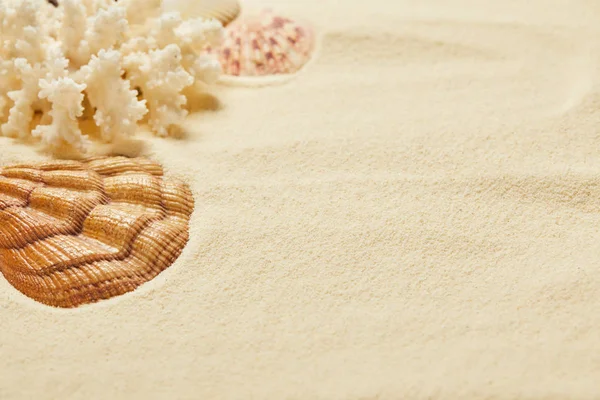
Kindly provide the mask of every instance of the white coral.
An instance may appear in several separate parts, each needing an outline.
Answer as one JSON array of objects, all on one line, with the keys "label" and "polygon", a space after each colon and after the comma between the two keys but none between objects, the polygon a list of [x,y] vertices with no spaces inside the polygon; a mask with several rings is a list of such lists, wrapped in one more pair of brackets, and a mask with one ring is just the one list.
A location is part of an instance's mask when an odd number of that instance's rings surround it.
[{"label": "white coral", "polygon": [[[195,76],[201,76],[213,80],[220,74],[220,65],[215,57],[205,54],[201,54],[204,47],[208,45],[212,47],[216,47],[223,41],[224,33],[221,23],[216,20],[212,20],[192,19],[183,21],[178,12],[170,12],[164,14],[156,20],[155,24],[150,31],[149,36],[150,40],[154,42],[156,46],[163,47],[171,43],[177,44],[181,50],[182,62],[183,67]],[[208,58],[215,62],[207,62]]]},{"label": "white coral", "polygon": [[12,102],[9,93],[20,90],[21,84],[19,69],[15,62],[18,58],[23,58],[34,64],[43,60],[43,47],[44,43],[40,38],[40,30],[37,25],[36,14],[36,7],[32,0],[25,0],[20,2],[8,1],[0,1],[0,123],[9,116],[8,109]]},{"label": "white coral", "polygon": [[41,139],[44,144],[51,148],[56,148],[64,144],[68,145],[83,152],[89,144],[89,140],[87,136],[82,134],[79,128],[78,119],[83,114],[83,108],[82,104],[84,96],[82,91],[86,88],[86,84],[79,84],[69,77],[62,77],[54,80],[40,79],[39,84],[41,89],[39,93],[40,98],[47,99],[52,102],[53,106],[49,113],[52,118],[52,123],[48,125],[40,125],[32,131],[33,136]]},{"label": "white coral", "polygon": [[39,86],[38,82],[44,76],[41,64],[30,65],[26,58],[18,58],[14,60],[14,66],[17,72],[21,77],[21,85],[20,89],[8,92],[7,95],[13,102],[14,106],[10,109],[7,122],[2,125],[2,133],[6,136],[23,138],[28,134],[35,110],[32,105],[38,98]]},{"label": "white coral", "polygon": [[[102,49],[108,49],[119,44],[124,39],[128,24],[125,18],[126,12],[125,8],[117,3],[104,0],[95,3],[95,8],[89,1],[85,2],[78,0],[62,0],[61,5],[64,9],[63,18],[59,34],[65,53],[74,64],[78,66],[85,64],[92,56]],[[88,16],[89,10],[94,10],[92,15]]]},{"label": "white coral", "polygon": [[11,57],[24,57],[34,63],[41,61],[43,52],[43,42],[40,37],[40,30],[38,23],[36,11],[37,7],[32,0],[24,0],[24,1],[13,3],[12,1],[6,2],[0,2],[0,32],[2,40],[2,46],[0,52],[3,59],[7,59]]},{"label": "white coral", "polygon": [[87,86],[86,92],[90,103],[97,111],[94,116],[95,123],[101,130],[102,137],[106,142],[111,141],[118,135],[129,136],[134,133],[137,122],[143,118],[147,111],[146,106],[146,100],[138,100],[137,91],[131,89],[129,80],[122,79],[123,73],[121,54],[115,50],[103,50],[99,52],[97,56],[93,56],[89,63],[80,70],[82,80]]},{"label": "white coral", "polygon": [[164,49],[153,50],[148,53],[134,53],[126,57],[125,66],[128,72],[128,76],[134,85],[138,86],[148,99],[149,117],[149,125],[161,136],[168,136],[170,129],[180,124],[187,112],[183,107],[186,102],[186,97],[180,93],[184,88],[193,84],[194,79],[181,65],[181,52],[178,46],[174,44],[169,44]]},{"label": "white coral", "polygon": [[[85,152],[90,139],[79,130],[79,118],[92,112],[102,140],[111,141],[122,135],[133,135],[139,121],[147,117],[150,128],[158,135],[165,136],[181,123],[187,113],[185,109],[186,99],[182,92],[197,80],[212,84],[218,77],[221,68],[216,58],[203,52],[206,45],[217,46],[223,38],[223,28],[219,22],[196,19],[183,21],[178,13],[160,14],[160,0],[61,0],[58,9],[41,0],[0,0],[0,120],[3,135],[23,138],[32,135],[53,149],[64,144]],[[30,131],[35,112],[41,112],[43,116],[39,125]],[[144,100],[139,100],[136,88],[140,90]]]}]

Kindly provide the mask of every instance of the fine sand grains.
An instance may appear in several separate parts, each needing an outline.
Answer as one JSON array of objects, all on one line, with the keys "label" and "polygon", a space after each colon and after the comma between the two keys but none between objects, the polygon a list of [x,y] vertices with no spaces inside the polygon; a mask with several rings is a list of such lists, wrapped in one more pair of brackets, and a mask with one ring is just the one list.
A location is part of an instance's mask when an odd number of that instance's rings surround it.
[{"label": "fine sand grains", "polygon": [[[297,78],[284,85],[255,88],[221,87],[213,92],[224,108],[190,115],[185,140],[145,139],[147,155],[190,182],[196,206],[190,222],[190,242],[174,265],[133,293],[72,311],[43,309],[0,279],[0,399],[28,398],[327,399],[567,399],[600,398],[600,142],[600,7],[594,1],[578,0],[474,0],[260,1],[287,13],[314,22],[320,35],[318,55]],[[0,139],[1,164],[40,160],[31,148]]]}]

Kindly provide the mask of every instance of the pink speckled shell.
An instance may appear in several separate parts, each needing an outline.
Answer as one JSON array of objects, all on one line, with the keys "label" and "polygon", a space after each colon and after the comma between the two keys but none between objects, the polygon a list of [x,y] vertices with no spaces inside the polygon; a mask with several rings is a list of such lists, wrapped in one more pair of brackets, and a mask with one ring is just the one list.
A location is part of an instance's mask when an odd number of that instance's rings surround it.
[{"label": "pink speckled shell", "polygon": [[230,25],[226,29],[225,39],[222,46],[218,51],[224,75],[244,77],[253,77],[288,74],[293,74],[302,68],[311,58],[314,50],[314,33],[311,27],[267,10],[255,15],[242,15]]}]

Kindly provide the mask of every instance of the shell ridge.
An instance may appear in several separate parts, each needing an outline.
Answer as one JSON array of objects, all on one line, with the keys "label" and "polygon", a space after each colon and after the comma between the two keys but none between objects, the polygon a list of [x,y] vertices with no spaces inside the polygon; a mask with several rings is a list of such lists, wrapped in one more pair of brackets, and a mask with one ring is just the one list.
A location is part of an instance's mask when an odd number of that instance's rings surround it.
[{"label": "shell ridge", "polygon": [[[108,243],[103,242],[95,238],[88,237],[83,231],[79,236],[92,240],[97,241],[107,246],[119,249],[117,253],[109,257],[99,257],[90,261],[83,261],[69,265],[62,265],[50,266],[39,271],[43,274],[48,274],[62,271],[62,270],[70,268],[77,268],[89,263],[104,261],[123,261],[130,255],[133,249],[133,245],[136,240],[142,233],[149,226],[155,222],[163,221],[170,217],[174,217],[180,214],[173,212],[174,215],[169,215],[157,217],[149,217],[143,220],[139,228],[129,239],[123,248],[112,246]],[[165,192],[161,190],[161,206],[166,210],[170,210],[164,200],[165,198]],[[187,184],[183,186],[187,188]]]},{"label": "shell ridge", "polygon": [[0,194],[0,211],[5,210],[11,207],[21,207],[22,204],[24,204],[24,200],[20,199],[1,193]]},{"label": "shell ridge", "polygon": [[[70,216],[63,220],[36,208],[32,207],[30,208],[38,218],[43,217],[47,220],[51,220],[63,222],[62,224],[49,224],[54,227],[54,231],[52,232],[45,231],[44,226],[30,227],[32,231],[28,231],[30,236],[19,237],[20,241],[11,246],[11,249],[21,249],[32,243],[35,240],[44,240],[59,235],[71,234],[72,235],[80,234],[83,229],[83,225],[85,221],[94,208],[102,203],[99,203],[87,210],[75,220]],[[21,209],[26,210],[31,203],[31,193],[26,205],[21,207],[12,207],[4,210],[0,210],[0,218],[2,211],[13,209]],[[0,249],[8,249],[4,246],[2,246],[2,242],[0,239]],[[13,225],[17,219],[13,217],[12,221]],[[0,227],[0,233],[2,233],[2,227]]]},{"label": "shell ridge", "polygon": [[109,159],[101,157],[85,163],[90,169],[103,176],[109,176],[118,175],[129,172],[148,172],[152,175],[159,176],[164,176],[164,169],[157,163],[141,158],[128,158],[120,156],[122,157],[113,157]]},{"label": "shell ridge", "polygon": [[[98,243],[93,243],[99,248],[104,247],[105,253],[100,256],[98,254],[99,259],[97,261],[93,256],[87,255],[81,255],[79,258],[83,259],[69,264],[69,260],[65,261],[60,261],[52,263],[50,266],[37,269],[32,269],[14,268],[20,270],[23,274],[32,276],[49,275],[55,272],[60,272],[70,268],[75,268],[81,265],[92,262],[111,259],[116,256],[110,252],[110,246],[91,238],[81,235],[74,236],[68,235],[58,235],[55,237],[49,239],[59,238],[60,236],[78,238],[84,238],[90,241],[96,242]],[[25,249],[15,249],[12,254],[21,254],[25,253]],[[46,238],[42,243],[47,244],[52,244]]]},{"label": "shell ridge", "polygon": [[[77,261],[72,264],[67,264],[68,261],[60,262],[44,268],[31,272],[23,270],[23,273],[34,275],[42,274],[43,275],[61,271],[70,268],[76,268],[87,263],[108,260],[114,261],[126,258],[131,251],[131,247],[137,236],[149,225],[153,222],[165,219],[160,217],[148,217],[143,220],[141,225],[131,236],[122,250],[119,246],[111,246],[111,243],[107,243],[95,238],[86,235],[83,229],[84,222],[89,216],[92,210],[90,209],[86,216],[81,222],[81,229],[72,237],[77,237],[100,243],[105,246],[120,250],[115,254],[98,254],[97,257],[90,260],[85,259]],[[59,233],[55,235],[43,238],[42,243],[57,236],[67,236]],[[31,243],[19,248],[12,247],[12,250],[24,250],[26,247],[34,245]],[[166,209],[166,203],[161,201],[162,206]],[[149,211],[153,209],[145,208]],[[144,208],[143,204],[139,206]],[[114,204],[119,202],[112,202]]]},{"label": "shell ridge", "polygon": [[[169,257],[157,257],[153,263],[143,263],[144,260],[137,254],[130,254],[123,259],[111,260],[122,262],[127,261],[128,258],[133,258],[148,266],[141,277],[138,272],[100,281],[87,283],[77,286],[71,287],[68,292],[72,295],[76,295],[92,287],[111,284],[119,281],[123,279],[131,279],[142,278],[142,280],[149,280],[148,277],[154,277],[161,273],[165,268],[160,264],[169,264],[180,255],[183,247],[177,245],[179,239],[188,241],[187,234],[183,228],[173,240],[169,241],[163,251]],[[42,276],[34,275],[36,277],[46,280],[49,278],[53,281],[57,281],[57,274],[51,274]],[[77,269],[81,270],[86,267],[92,267],[96,262],[86,264],[82,265]],[[98,262],[110,262],[107,260],[102,260]],[[137,286],[128,291],[134,290]]]}]

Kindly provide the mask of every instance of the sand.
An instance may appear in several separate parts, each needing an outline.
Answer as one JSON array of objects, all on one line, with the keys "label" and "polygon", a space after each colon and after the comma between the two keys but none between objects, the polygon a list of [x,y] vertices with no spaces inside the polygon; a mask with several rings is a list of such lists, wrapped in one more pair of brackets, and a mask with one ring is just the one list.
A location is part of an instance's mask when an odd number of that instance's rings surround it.
[{"label": "sand", "polygon": [[[591,399],[600,397],[600,56],[600,4],[591,0],[476,0],[261,1],[282,11],[312,20],[320,28],[320,50],[314,62],[296,79],[284,85],[261,88],[218,87],[212,92],[224,108],[194,113],[186,124],[189,137],[179,140],[143,138],[148,154],[191,183],[196,199],[190,242],[176,263],[154,280],[130,294],[74,310],[55,310],[31,301],[0,278],[0,399],[77,399]],[[1,164],[45,158],[31,147],[0,139]]]}]

